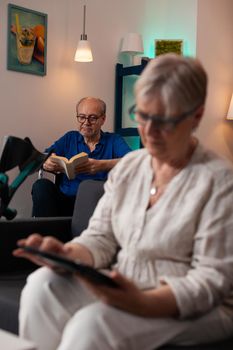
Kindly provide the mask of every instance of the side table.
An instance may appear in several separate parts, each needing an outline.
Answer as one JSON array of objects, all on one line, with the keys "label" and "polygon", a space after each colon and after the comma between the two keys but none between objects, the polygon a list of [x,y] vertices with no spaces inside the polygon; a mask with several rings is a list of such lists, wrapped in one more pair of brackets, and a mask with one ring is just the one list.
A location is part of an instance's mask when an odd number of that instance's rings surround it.
[{"label": "side table", "polygon": [[36,346],[31,342],[27,340],[20,338],[14,334],[10,333],[0,329],[0,347],[1,349],[14,350],[36,350]]}]

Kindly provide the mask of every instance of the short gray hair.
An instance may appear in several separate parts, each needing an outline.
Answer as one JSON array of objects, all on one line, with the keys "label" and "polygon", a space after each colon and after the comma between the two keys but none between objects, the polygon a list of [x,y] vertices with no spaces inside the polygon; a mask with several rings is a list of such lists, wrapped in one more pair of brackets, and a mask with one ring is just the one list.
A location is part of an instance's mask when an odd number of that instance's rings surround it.
[{"label": "short gray hair", "polygon": [[178,106],[181,112],[185,112],[193,108],[201,106],[205,103],[207,92],[207,75],[202,65],[198,60],[193,58],[180,56],[175,54],[164,54],[150,61],[142,73],[135,85],[135,91],[136,97],[148,98],[150,101],[155,97],[161,98],[165,107],[165,111],[167,115],[171,114]]},{"label": "short gray hair", "polygon": [[80,99],[76,106],[77,110],[78,110],[81,103],[91,100],[94,100],[97,104],[98,102],[99,108],[101,115],[105,115],[106,113],[106,103],[102,100],[98,98],[92,97],[85,97],[81,99]]}]

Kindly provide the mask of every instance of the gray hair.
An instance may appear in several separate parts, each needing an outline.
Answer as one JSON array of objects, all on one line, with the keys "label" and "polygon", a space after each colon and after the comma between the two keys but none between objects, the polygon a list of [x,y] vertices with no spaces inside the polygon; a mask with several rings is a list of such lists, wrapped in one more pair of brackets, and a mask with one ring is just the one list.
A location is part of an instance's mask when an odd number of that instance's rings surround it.
[{"label": "gray hair", "polygon": [[78,111],[80,104],[82,104],[84,102],[89,101],[91,100],[96,102],[97,104],[98,102],[99,108],[101,115],[105,115],[106,113],[106,103],[102,100],[98,98],[92,97],[85,97],[81,99],[80,99],[76,107]]},{"label": "gray hair", "polygon": [[185,112],[199,106],[203,105],[205,102],[207,91],[207,75],[202,65],[198,60],[193,58],[180,56],[175,54],[164,54],[150,61],[139,78],[135,85],[135,91],[136,97],[145,98],[151,100],[155,97],[161,98],[163,103],[164,103],[166,115],[172,114],[174,110],[180,109],[180,112]]}]

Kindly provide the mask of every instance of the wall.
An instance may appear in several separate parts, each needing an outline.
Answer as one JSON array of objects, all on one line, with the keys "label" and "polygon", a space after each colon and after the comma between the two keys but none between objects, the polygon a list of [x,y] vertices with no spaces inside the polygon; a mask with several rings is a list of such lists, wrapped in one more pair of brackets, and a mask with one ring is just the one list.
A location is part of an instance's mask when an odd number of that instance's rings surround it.
[{"label": "wall", "polygon": [[232,122],[225,122],[224,118],[228,109],[233,88],[233,23],[232,19],[233,9],[233,0],[198,0],[197,25],[197,55],[203,63],[209,75],[209,90],[205,115],[198,133],[199,138],[209,147],[233,161],[233,129]]},{"label": "wall", "polygon": [[[183,38],[186,54],[195,55],[197,45],[198,55],[203,58],[207,66],[212,62],[211,73],[215,71],[215,66],[221,67],[221,62],[214,60],[212,55],[208,56],[208,41],[213,38],[212,31],[216,20],[221,28],[226,15],[226,22],[221,31],[221,46],[231,45],[232,32],[231,23],[229,18],[232,7],[231,0],[126,0],[94,0],[84,1],[87,5],[87,15],[86,30],[93,49],[94,63],[77,63],[72,60],[82,29],[83,1],[71,0],[14,0],[14,4],[43,12],[48,14],[48,33],[47,76],[41,77],[6,70],[7,24],[7,5],[9,1],[1,0],[0,5],[1,20],[0,25],[0,97],[1,115],[0,140],[6,135],[12,134],[21,137],[29,136],[39,151],[43,149],[67,130],[75,128],[75,102],[84,95],[92,95],[101,97],[107,102],[108,110],[108,119],[105,126],[105,130],[113,130],[114,90],[114,73],[117,60],[123,58],[119,54],[121,40],[125,33],[133,31],[143,34],[146,56],[154,57],[154,39]],[[29,177],[15,195],[12,206],[18,209],[18,216],[30,216],[31,208],[30,188],[35,179],[34,175]],[[209,103],[207,109],[217,118],[222,118],[227,107],[227,96],[219,105],[217,115]],[[221,86],[221,93],[225,96],[229,94],[232,89],[232,82],[227,77]],[[208,128],[212,126],[212,120],[206,118],[206,122],[202,126],[201,137],[205,139]],[[220,87],[215,82],[211,89],[217,95]],[[217,16],[223,2],[224,8],[219,19]],[[16,174],[16,170],[10,173],[11,178]],[[215,29],[214,38],[218,38],[218,34]],[[227,29],[231,29],[231,39],[228,33]],[[232,62],[227,63],[232,68]]]},{"label": "wall", "polygon": [[[189,0],[181,0],[177,1],[171,0],[144,0],[144,6],[141,10],[141,14],[138,14],[138,30],[142,35],[144,43],[144,56],[151,57],[155,57],[155,39],[183,39],[183,53],[187,56],[196,56],[196,27],[197,5],[197,1]],[[129,93],[133,91],[133,86],[137,78],[134,76],[130,76],[124,79],[123,89],[123,127],[130,127],[135,126],[135,123],[131,122],[128,117],[128,109],[134,102],[134,95]],[[126,54],[121,54],[119,58],[128,65]],[[129,28],[129,30],[134,31],[134,28]]]}]

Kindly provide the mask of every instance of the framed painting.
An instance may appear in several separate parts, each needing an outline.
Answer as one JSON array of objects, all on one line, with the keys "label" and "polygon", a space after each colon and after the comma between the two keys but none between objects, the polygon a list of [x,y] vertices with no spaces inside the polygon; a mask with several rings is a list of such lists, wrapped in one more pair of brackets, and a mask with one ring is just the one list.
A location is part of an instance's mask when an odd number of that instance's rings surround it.
[{"label": "framed painting", "polygon": [[183,54],[183,40],[155,40],[155,56],[156,56],[167,53],[175,53],[181,55]]},{"label": "framed painting", "polygon": [[8,37],[7,60],[7,69],[15,71],[44,76],[46,73],[46,64],[47,42],[47,14],[21,7],[12,4],[8,4]]}]

